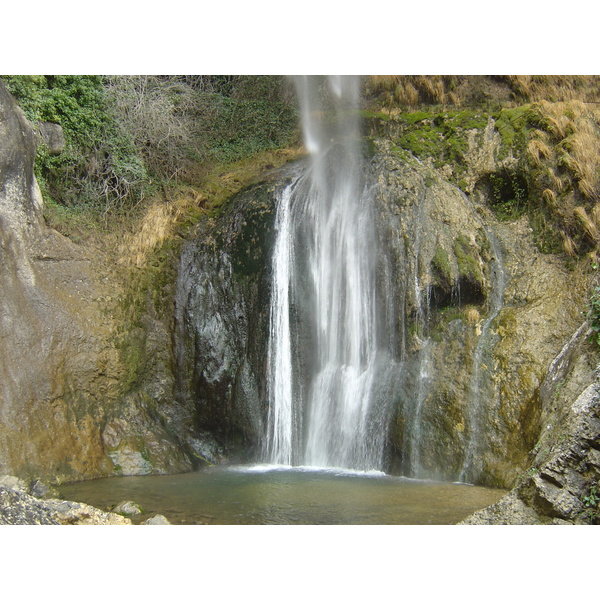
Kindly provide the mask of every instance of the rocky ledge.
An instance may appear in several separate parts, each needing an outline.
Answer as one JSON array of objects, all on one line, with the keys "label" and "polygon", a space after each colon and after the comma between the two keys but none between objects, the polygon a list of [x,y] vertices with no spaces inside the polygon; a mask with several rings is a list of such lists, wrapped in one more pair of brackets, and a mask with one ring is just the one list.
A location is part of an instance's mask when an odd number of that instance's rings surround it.
[{"label": "rocky ledge", "polygon": [[549,425],[533,452],[535,456],[530,467],[512,490],[497,503],[473,514],[459,524],[600,524],[600,406],[600,380],[598,378],[583,391],[562,418],[562,422],[553,433]]},{"label": "rocky ledge", "polygon": [[[23,481],[15,477],[5,476],[0,479],[0,524],[5,525],[129,525],[133,524],[131,519],[115,512],[106,512],[86,504],[53,498],[39,498],[32,494],[46,495],[49,491],[37,482],[28,487]],[[155,515],[142,523],[151,525],[160,524],[171,524],[163,515]]]}]

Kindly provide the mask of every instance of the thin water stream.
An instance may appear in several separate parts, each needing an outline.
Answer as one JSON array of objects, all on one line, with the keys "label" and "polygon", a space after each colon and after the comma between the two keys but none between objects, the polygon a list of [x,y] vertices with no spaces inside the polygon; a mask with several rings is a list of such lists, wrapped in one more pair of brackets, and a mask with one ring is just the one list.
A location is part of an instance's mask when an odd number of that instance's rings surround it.
[{"label": "thin water stream", "polygon": [[257,465],[249,467],[214,467],[203,471],[179,475],[118,477],[62,485],[60,490],[65,499],[83,502],[107,511],[123,500],[134,500],[145,509],[145,514],[132,518],[138,523],[156,514],[163,514],[173,524],[243,525],[320,525],[397,525],[454,524],[475,511],[497,501],[505,491],[455,483],[424,481],[388,476],[379,472],[361,473],[336,469],[318,469],[303,467],[285,468],[268,465]]}]

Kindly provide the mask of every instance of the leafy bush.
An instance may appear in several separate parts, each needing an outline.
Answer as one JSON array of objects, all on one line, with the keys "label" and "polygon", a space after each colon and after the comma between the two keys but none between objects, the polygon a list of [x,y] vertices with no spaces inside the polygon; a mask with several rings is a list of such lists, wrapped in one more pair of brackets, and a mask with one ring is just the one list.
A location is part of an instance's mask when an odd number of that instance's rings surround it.
[{"label": "leafy bush", "polygon": [[3,80],[34,126],[40,120],[59,124],[63,128],[67,148],[59,155],[51,155],[44,146],[40,146],[36,160],[36,175],[45,196],[62,205],[93,208],[106,212],[114,208],[130,204],[141,196],[148,181],[146,170],[130,139],[117,125],[106,110],[104,80],[98,76],[4,76]]}]

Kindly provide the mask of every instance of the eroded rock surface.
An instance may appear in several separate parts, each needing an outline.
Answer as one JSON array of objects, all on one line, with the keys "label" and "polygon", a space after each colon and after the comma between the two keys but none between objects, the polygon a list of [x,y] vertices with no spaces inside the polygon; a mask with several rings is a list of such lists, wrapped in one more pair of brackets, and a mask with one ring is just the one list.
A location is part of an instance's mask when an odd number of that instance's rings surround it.
[{"label": "eroded rock surface", "polygon": [[26,479],[44,476],[52,482],[104,476],[124,472],[131,474],[178,472],[192,469],[196,459],[192,455],[193,450],[177,437],[178,432],[167,426],[173,401],[173,377],[171,369],[170,332],[149,316],[145,322],[146,384],[136,400],[125,396],[127,368],[117,341],[121,323],[116,319],[117,299],[122,290],[112,272],[112,267],[100,253],[76,244],[45,225],[42,215],[42,199],[33,172],[36,143],[31,126],[4,86],[0,82],[0,473],[14,473]]}]

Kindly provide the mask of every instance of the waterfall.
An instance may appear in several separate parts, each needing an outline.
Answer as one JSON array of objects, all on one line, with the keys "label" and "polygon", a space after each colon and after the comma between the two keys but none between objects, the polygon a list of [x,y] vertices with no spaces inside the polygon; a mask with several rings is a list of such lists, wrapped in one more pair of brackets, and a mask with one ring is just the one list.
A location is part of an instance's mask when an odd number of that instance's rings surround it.
[{"label": "waterfall", "polygon": [[362,470],[381,469],[389,411],[387,407],[384,350],[386,346],[379,321],[376,273],[377,247],[372,191],[364,175],[360,147],[360,122],[358,116],[359,80],[354,77],[317,78],[301,77],[295,79],[300,105],[305,145],[310,155],[310,167],[280,194],[277,205],[276,238],[272,267],[273,274],[268,357],[268,423],[265,459],[277,464],[348,468]]}]

